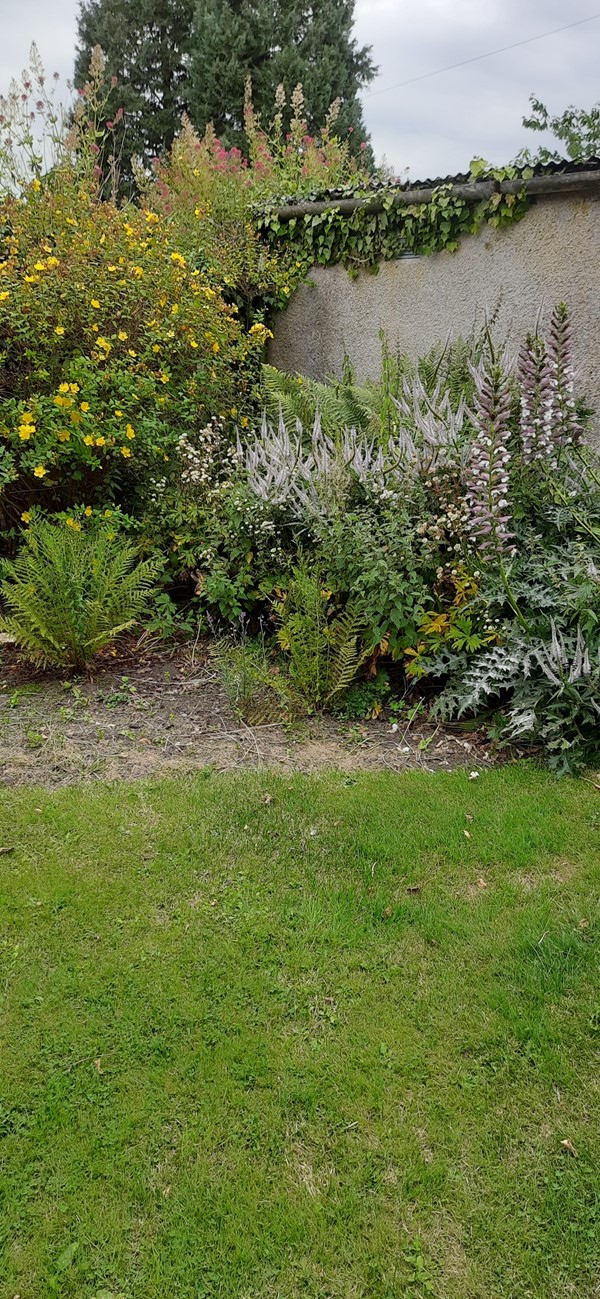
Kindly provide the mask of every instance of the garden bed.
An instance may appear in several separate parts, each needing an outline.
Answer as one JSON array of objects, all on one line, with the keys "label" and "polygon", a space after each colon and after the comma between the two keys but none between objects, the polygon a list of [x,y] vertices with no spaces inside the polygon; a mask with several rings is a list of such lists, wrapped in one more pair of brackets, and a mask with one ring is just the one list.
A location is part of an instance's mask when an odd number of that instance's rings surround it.
[{"label": "garden bed", "polygon": [[79,678],[34,672],[23,665],[16,653],[4,645],[0,679],[0,778],[7,786],[25,783],[61,785],[83,780],[131,779],[210,766],[221,771],[242,767],[269,767],[311,771],[326,768],[351,771],[355,769],[428,770],[484,767],[496,760],[481,732],[455,732],[420,719],[409,722],[410,710],[394,721],[388,712],[376,720],[355,722],[316,715],[290,725],[276,724],[250,727],[237,719],[223,690],[207,645],[138,648],[133,640],[99,659],[92,676]]}]

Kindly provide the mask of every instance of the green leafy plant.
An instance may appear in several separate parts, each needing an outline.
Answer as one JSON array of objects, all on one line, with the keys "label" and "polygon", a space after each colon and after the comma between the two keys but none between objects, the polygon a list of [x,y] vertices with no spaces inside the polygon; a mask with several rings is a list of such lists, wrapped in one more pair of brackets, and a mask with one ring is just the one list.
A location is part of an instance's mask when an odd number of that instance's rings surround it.
[{"label": "green leafy plant", "polygon": [[311,194],[312,203],[272,201],[257,214],[258,229],[270,248],[292,249],[309,265],[343,264],[352,272],[376,267],[380,261],[394,260],[409,252],[425,255],[441,250],[456,251],[463,235],[477,231],[485,225],[500,226],[520,219],[528,208],[528,198],[524,186],[516,193],[503,193],[500,187],[501,180],[524,181],[531,172],[528,166],[495,168],[480,158],[471,163],[472,181],[494,181],[492,192],[482,185],[481,195],[464,198],[449,184],[434,188],[428,202],[407,203],[397,182],[375,190],[357,185],[342,192],[341,198],[363,200],[350,213],[340,210],[337,191],[334,197],[326,191]]},{"label": "green leafy plant", "polygon": [[238,639],[232,637],[219,640],[216,645],[215,652],[224,689],[236,714],[249,725],[261,725],[295,719],[305,711],[305,703],[291,683],[289,676],[273,654],[268,652],[263,639],[253,640],[243,635]]},{"label": "green leafy plant", "polygon": [[64,523],[52,523],[39,519],[32,524],[15,559],[4,563],[5,575],[0,588],[6,609],[0,628],[12,637],[29,661],[42,665],[51,664],[85,668],[97,653],[134,624],[152,595],[157,566],[154,560],[139,561],[137,548],[129,541],[102,528],[86,532],[78,531]]},{"label": "green leafy plant", "polygon": [[283,598],[274,605],[279,622],[277,637],[280,646],[288,657],[290,677],[301,694],[313,708],[330,705],[350,688],[361,666],[369,656],[370,648],[363,645],[364,623],[358,608],[349,604],[339,613],[331,602],[332,592],[324,588],[321,573],[304,565],[295,568],[292,580]]}]

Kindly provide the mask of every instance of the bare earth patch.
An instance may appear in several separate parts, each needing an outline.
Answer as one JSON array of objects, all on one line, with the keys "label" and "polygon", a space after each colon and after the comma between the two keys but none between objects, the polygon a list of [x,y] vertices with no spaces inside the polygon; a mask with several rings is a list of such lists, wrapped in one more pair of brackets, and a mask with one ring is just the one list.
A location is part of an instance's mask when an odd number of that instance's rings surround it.
[{"label": "bare earth patch", "polygon": [[273,724],[249,728],[234,715],[205,647],[148,648],[144,652],[130,644],[99,660],[93,676],[76,678],[28,670],[9,647],[3,645],[0,663],[0,781],[6,785],[33,783],[56,786],[91,780],[107,781],[169,775],[209,767],[220,771],[250,767],[313,771],[323,768],[343,770],[482,768],[495,761],[479,733],[457,734],[424,722],[398,722],[395,730],[389,717],[360,723],[319,716],[289,725]]}]

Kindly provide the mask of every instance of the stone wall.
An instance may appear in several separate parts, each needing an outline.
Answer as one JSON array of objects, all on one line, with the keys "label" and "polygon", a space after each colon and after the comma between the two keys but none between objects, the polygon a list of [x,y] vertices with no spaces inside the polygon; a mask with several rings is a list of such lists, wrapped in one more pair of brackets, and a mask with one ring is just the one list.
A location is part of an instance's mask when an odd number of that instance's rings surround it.
[{"label": "stone wall", "polygon": [[572,312],[579,391],[599,413],[595,422],[595,436],[600,440],[600,197],[553,196],[536,199],[522,220],[503,229],[483,228],[477,235],[465,237],[457,251],[382,263],[378,274],[361,273],[355,280],[340,266],[314,269],[310,283],[300,286],[286,311],[276,318],[269,359],[279,368],[320,378],[341,373],[344,352],[349,355],[359,380],[378,376],[381,355],[379,331],[384,329],[391,347],[398,348],[416,358],[445,337],[469,334],[475,320],[501,303],[495,334],[517,341],[532,327],[541,303],[550,309],[558,300],[567,302]]}]

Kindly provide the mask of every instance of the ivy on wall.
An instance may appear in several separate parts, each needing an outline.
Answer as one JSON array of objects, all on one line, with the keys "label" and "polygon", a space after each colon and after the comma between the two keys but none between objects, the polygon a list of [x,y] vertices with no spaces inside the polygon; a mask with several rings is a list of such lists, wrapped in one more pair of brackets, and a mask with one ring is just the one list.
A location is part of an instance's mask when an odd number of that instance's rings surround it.
[{"label": "ivy on wall", "polygon": [[[407,253],[426,255],[443,250],[455,252],[463,235],[475,233],[485,224],[498,227],[514,222],[523,216],[529,204],[524,184],[514,193],[503,193],[500,187],[501,180],[526,180],[531,173],[510,168],[490,169],[488,164],[476,161],[471,167],[471,181],[490,180],[498,187],[482,186],[485,197],[463,198],[452,184],[441,185],[433,190],[430,201],[409,205],[397,201],[398,190],[392,187],[377,193],[354,193],[348,197],[365,199],[365,204],[348,213],[338,210],[333,199],[324,211],[281,217],[279,207],[272,207],[257,214],[257,227],[263,239],[272,247],[281,250],[286,248],[304,265],[327,265],[341,263],[352,273],[362,269],[377,270],[380,261],[394,260]],[[373,210],[374,197],[378,210]]]}]

